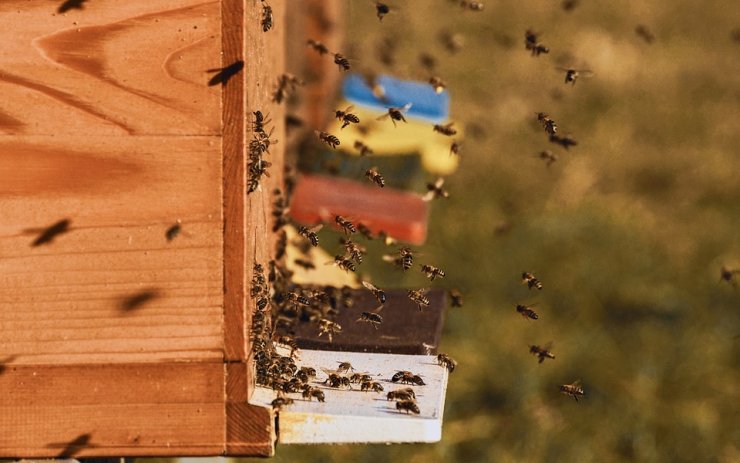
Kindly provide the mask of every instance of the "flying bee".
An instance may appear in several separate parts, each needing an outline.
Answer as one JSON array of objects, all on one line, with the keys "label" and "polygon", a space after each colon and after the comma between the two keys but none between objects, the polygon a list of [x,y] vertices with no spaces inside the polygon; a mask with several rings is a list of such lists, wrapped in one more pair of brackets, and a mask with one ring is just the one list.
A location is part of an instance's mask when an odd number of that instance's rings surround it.
[{"label": "flying bee", "polygon": [[522,275],[522,281],[521,279],[522,284],[526,284],[530,290],[533,288],[538,288],[536,289],[541,290],[543,286],[539,279],[538,279],[531,273],[527,272],[523,272]]},{"label": "flying bee", "polygon": [[547,114],[542,112],[537,112],[537,118],[538,122],[545,128],[546,133],[550,135],[554,135],[557,131],[557,125]]},{"label": "flying bee", "polygon": [[584,389],[582,388],[580,380],[577,380],[572,383],[560,386],[560,391],[565,394],[572,396],[578,403],[578,396],[585,396]]},{"label": "flying bee", "polygon": [[262,14],[261,25],[264,33],[268,31],[274,26],[273,19],[273,14],[271,6],[264,0],[261,0],[262,4],[262,10],[263,8]]},{"label": "flying bee", "polygon": [[361,264],[363,260],[363,256],[366,251],[366,248],[362,246],[347,238],[341,237],[339,242],[344,246],[347,253],[351,259],[355,261],[359,264]]},{"label": "flying bee", "polygon": [[386,300],[386,296],[385,292],[381,290],[372,284],[366,281],[362,281],[363,286],[372,292],[373,295],[376,299],[381,305],[385,304]]},{"label": "flying bee", "polygon": [[364,391],[363,392],[372,390],[374,392],[383,392],[384,388],[381,384],[375,381],[365,381],[361,383],[361,391]]},{"label": "flying bee", "polygon": [[319,41],[312,39],[308,39],[307,41],[307,45],[317,52],[322,56],[329,53],[329,49],[326,46],[326,45]]},{"label": "flying bee", "polygon": [[351,69],[351,65],[349,60],[345,57],[339,53],[334,53],[334,63],[337,64],[342,71],[348,71]]},{"label": "flying bee", "polygon": [[358,232],[355,227],[351,221],[339,215],[335,215],[335,220],[336,224],[343,230],[345,234],[350,234]]},{"label": "flying bee", "polygon": [[390,8],[387,4],[382,3],[379,1],[375,1],[376,14],[381,23],[384,16],[390,13],[391,9]]},{"label": "flying bee", "polygon": [[347,271],[355,272],[356,268],[355,263],[350,259],[345,256],[340,255],[336,255],[333,262],[336,265],[341,269]]},{"label": "flying bee", "polygon": [[536,320],[539,318],[538,314],[529,306],[522,305],[517,303],[516,307],[516,311],[522,315],[525,318]]},{"label": "flying bee", "polygon": [[326,333],[330,343],[333,341],[333,335],[336,334],[341,333],[342,329],[341,325],[325,318],[319,319],[319,329],[320,331],[318,335],[319,337]]},{"label": "flying bee", "polygon": [[550,165],[558,160],[558,156],[553,153],[549,150],[544,150],[544,151],[539,152],[538,157],[546,162],[547,167],[551,166]]},{"label": "flying bee", "polygon": [[309,306],[312,302],[307,297],[292,291],[285,294],[285,300],[293,303],[297,305]]},{"label": "flying bee", "polygon": [[369,180],[378,186],[382,188],[385,186],[385,181],[383,176],[378,172],[377,167],[372,167],[366,170],[365,175]]},{"label": "flying bee", "polygon": [[725,281],[732,285],[733,287],[737,287],[737,282],[735,278],[735,274],[740,274],[740,269],[731,269],[723,265],[720,271],[720,282]]},{"label": "flying bee", "polygon": [[353,106],[349,106],[344,110],[335,110],[335,117],[339,120],[343,122],[341,130],[352,123],[359,123],[360,119],[356,115],[348,112],[353,109]]},{"label": "flying bee", "polygon": [[436,267],[431,265],[423,264],[421,267],[421,271],[426,274],[426,275],[432,282],[436,277],[445,278],[445,272],[440,269]]},{"label": "flying bee", "polygon": [[450,156],[455,155],[459,155],[460,150],[462,143],[462,142],[455,140],[454,140],[450,146]]},{"label": "flying bee", "polygon": [[454,122],[451,122],[445,125],[435,124],[433,128],[434,131],[446,136],[453,136],[457,134],[457,130],[453,128]]},{"label": "flying bee", "polygon": [[354,371],[354,369],[351,363],[349,362],[338,362],[339,364],[337,368],[337,372],[340,373],[345,373],[350,371]]},{"label": "flying bee", "polygon": [[653,43],[655,39],[655,35],[649,30],[647,26],[643,25],[638,25],[635,29],[635,33],[640,37],[647,43],[649,44]]},{"label": "flying bee", "polygon": [[555,356],[549,350],[552,346],[552,342],[548,342],[543,348],[537,345],[529,345],[530,353],[538,357],[538,363],[543,363],[546,358],[555,359]]},{"label": "flying bee", "polygon": [[398,267],[404,270],[409,270],[413,263],[413,252],[410,248],[406,247],[399,248],[399,255],[395,256],[386,254],[382,258],[384,261],[394,263]]},{"label": "flying bee", "polygon": [[354,144],[354,148],[359,151],[360,156],[364,156],[374,154],[371,148],[369,147],[361,141],[360,140],[356,140]]},{"label": "flying bee", "polygon": [[393,123],[394,127],[396,126],[396,121],[401,121],[407,123],[403,113],[407,112],[412,106],[412,103],[408,103],[402,107],[392,107],[388,108],[387,113],[375,119],[378,120],[383,120],[389,117]]},{"label": "flying bee", "polygon": [[531,51],[532,56],[538,56],[541,54],[545,54],[549,53],[549,48],[545,46],[545,45],[538,41],[538,33],[533,32],[530,28],[525,33],[525,48]]},{"label": "flying bee", "polygon": [[579,143],[569,134],[564,136],[560,136],[553,134],[549,136],[549,141],[557,144],[568,150],[570,146],[575,146]]},{"label": "flying bee", "polygon": [[437,355],[437,361],[440,366],[446,367],[451,374],[454,370],[457,365],[456,361],[446,354],[442,353]]},{"label": "flying bee", "polygon": [[371,312],[362,312],[360,316],[357,320],[359,322],[363,322],[371,324],[376,330],[382,322],[382,318],[379,314]]},{"label": "flying bee", "polygon": [[434,90],[436,94],[440,94],[445,90],[447,86],[446,82],[439,77],[435,76],[433,76],[428,81]]},{"label": "flying bee", "polygon": [[398,401],[401,400],[408,400],[412,401],[416,399],[415,393],[412,388],[406,388],[402,389],[398,389],[393,391],[388,392],[387,397],[387,401],[394,400]]},{"label": "flying bee", "polygon": [[335,136],[326,132],[320,131],[313,131],[318,136],[319,140],[335,149],[340,145],[340,140]]},{"label": "flying bee", "polygon": [[558,67],[557,69],[561,71],[565,72],[565,84],[570,83],[575,86],[576,80],[580,77],[585,77],[585,78],[593,76],[593,72],[589,70],[578,70],[571,68],[564,68]]},{"label": "flying bee", "polygon": [[320,224],[310,228],[303,226],[299,227],[298,231],[299,235],[300,235],[309,240],[312,246],[317,247],[319,243],[317,232],[323,228],[323,224]]},{"label": "flying bee", "polygon": [[430,305],[430,301],[425,295],[427,289],[421,289],[417,290],[408,290],[408,296],[410,300],[417,304],[420,311],[425,307],[427,307]]},{"label": "flying bee", "polygon": [[478,1],[473,1],[461,0],[460,3],[461,7],[472,11],[481,11],[485,8],[484,7],[483,3]]},{"label": "flying bee", "polygon": [[463,296],[461,292],[457,289],[453,289],[448,292],[451,301],[451,305],[452,307],[456,307],[458,308],[463,306]]},{"label": "flying bee", "polygon": [[430,201],[437,198],[449,198],[449,193],[443,188],[444,182],[444,178],[440,177],[433,183],[427,183],[426,187],[428,191],[422,198],[423,201]]},{"label": "flying bee", "polygon": [[363,223],[358,223],[357,226],[358,231],[365,239],[369,240],[373,240],[374,238],[372,230],[366,225]]},{"label": "flying bee", "polygon": [[304,82],[292,74],[284,73],[278,76],[278,83],[275,91],[272,97],[272,101],[279,104],[287,98],[291,93],[295,91],[296,86],[304,85]]}]

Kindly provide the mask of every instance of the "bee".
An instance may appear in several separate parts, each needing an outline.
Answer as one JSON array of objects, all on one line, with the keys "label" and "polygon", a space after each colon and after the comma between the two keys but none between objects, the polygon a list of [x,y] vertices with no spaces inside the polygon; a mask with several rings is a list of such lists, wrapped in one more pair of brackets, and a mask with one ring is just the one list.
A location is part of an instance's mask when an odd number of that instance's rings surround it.
[{"label": "bee", "polygon": [[312,39],[308,39],[307,41],[307,45],[317,52],[322,56],[326,54],[329,54],[329,51],[326,45],[319,41]]},{"label": "bee", "polygon": [[285,397],[278,397],[271,402],[273,409],[280,410],[285,406],[293,404],[293,399]]},{"label": "bee", "polygon": [[451,143],[450,148],[450,156],[455,155],[459,155],[460,150],[462,143],[462,142],[455,140]]},{"label": "bee", "polygon": [[548,350],[552,347],[552,342],[548,342],[543,348],[537,345],[529,345],[530,353],[538,357],[538,363],[543,363],[546,358],[555,359],[555,356]]},{"label": "bee", "polygon": [[356,233],[356,229],[352,222],[343,217],[339,215],[335,215],[335,220],[336,224],[347,234]]},{"label": "bee", "polygon": [[569,134],[561,137],[557,135],[552,134],[549,138],[549,142],[555,143],[561,146],[567,150],[571,146],[575,146],[579,143]]},{"label": "bee", "polygon": [[278,83],[275,91],[272,97],[272,101],[278,104],[282,103],[293,91],[295,91],[296,86],[302,85],[305,83],[292,74],[285,73],[278,76]]},{"label": "bee", "polygon": [[335,110],[335,117],[339,120],[343,122],[341,130],[352,123],[359,123],[360,119],[356,115],[349,112],[354,106],[350,106],[343,110]]},{"label": "bee", "polygon": [[541,54],[547,54],[550,50],[545,45],[538,41],[538,33],[533,32],[530,28],[525,33],[525,48],[531,51],[532,56],[538,56]]},{"label": "bee", "polygon": [[379,314],[371,312],[362,312],[360,316],[357,320],[359,322],[365,322],[371,324],[376,330],[382,322],[382,318]]},{"label": "bee", "polygon": [[519,304],[517,304],[516,307],[516,311],[520,313],[523,317],[531,319],[536,320],[540,317],[538,315],[531,307]]},{"label": "bee", "polygon": [[585,396],[584,390],[581,385],[580,379],[573,382],[573,383],[560,386],[560,391],[565,394],[572,396],[578,403],[578,396]]},{"label": "bee", "polygon": [[740,274],[740,269],[731,269],[725,266],[722,266],[720,272],[720,281],[725,281],[732,285],[733,287],[737,287],[737,282],[735,278],[735,274]]},{"label": "bee", "polygon": [[385,304],[386,300],[386,296],[385,292],[381,290],[372,284],[366,281],[362,281],[363,286],[372,292],[373,295],[376,299],[381,305]]},{"label": "bee", "polygon": [[571,68],[560,68],[559,66],[558,70],[565,72],[565,84],[570,83],[575,86],[576,80],[580,77],[589,77],[593,75],[593,72],[588,70],[578,70]]},{"label": "bee", "polygon": [[391,379],[392,382],[397,383],[399,382],[404,384],[408,384],[422,386],[427,384],[423,380],[419,375],[415,375],[409,371],[399,371],[395,373]]},{"label": "bee", "polygon": [[522,281],[521,279],[522,284],[526,284],[530,290],[533,288],[538,288],[536,289],[541,290],[543,286],[539,279],[538,279],[531,273],[527,272],[523,272],[522,275]]},{"label": "bee", "polygon": [[435,76],[433,76],[428,81],[434,90],[436,94],[440,94],[445,90],[447,86],[446,82],[439,77]]},{"label": "bee", "polygon": [[338,362],[339,364],[337,368],[337,372],[341,373],[345,373],[350,371],[354,371],[354,369],[351,363],[349,362]]},{"label": "bee", "polygon": [[463,306],[463,296],[461,292],[457,289],[451,289],[448,293],[449,296],[451,301],[451,305],[452,307],[456,307],[458,308]]},{"label": "bee", "polygon": [[451,374],[454,370],[457,365],[456,361],[446,354],[442,353],[437,355],[437,361],[440,366],[446,367]]},{"label": "bee", "polygon": [[638,25],[635,29],[635,33],[645,41],[646,43],[651,44],[654,42],[655,38],[654,34],[649,30],[647,26],[643,25]]},{"label": "bee", "polygon": [[305,367],[305,366],[300,368],[300,371],[305,372],[308,377],[312,378],[316,376],[316,372],[315,368],[311,367]]},{"label": "bee", "polygon": [[412,388],[406,388],[402,389],[398,389],[393,391],[389,391],[387,395],[387,401],[394,400],[408,400],[412,401],[416,399],[415,393]]},{"label": "bee", "polygon": [[461,0],[460,3],[461,7],[472,11],[481,11],[485,8],[484,7],[483,3],[478,1],[473,1]]},{"label": "bee", "polygon": [[408,400],[404,400],[396,402],[396,406],[397,410],[402,411],[409,413],[420,414],[419,408],[415,401]]},{"label": "bee", "polygon": [[318,136],[319,140],[330,146],[335,150],[339,144],[340,146],[340,140],[335,136],[331,134],[321,131],[313,131]]},{"label": "bee", "polygon": [[[382,239],[384,244],[387,246],[392,246],[398,243],[398,240],[397,240],[385,232],[385,231],[382,230],[378,232],[378,237]],[[384,255],[383,259],[387,261],[387,259]],[[390,261],[393,262],[393,260]]]},{"label": "bee", "polygon": [[350,259],[345,256],[340,255],[336,255],[333,262],[336,265],[342,270],[355,272],[356,268],[355,263]]},{"label": "bee", "polygon": [[356,140],[354,144],[354,148],[358,150],[360,155],[363,156],[374,154],[374,153],[371,148],[366,145],[361,141],[360,140]]},{"label": "bee", "polygon": [[369,180],[378,186],[382,188],[385,186],[385,181],[383,176],[378,172],[377,167],[372,167],[366,170],[365,175]]},{"label": "bee", "polygon": [[422,198],[423,201],[430,201],[437,198],[449,198],[449,193],[442,188],[444,184],[444,178],[439,177],[434,183],[427,183],[426,187],[428,191]]},{"label": "bee", "polygon": [[359,233],[365,238],[369,240],[373,240],[373,235],[372,231],[368,226],[363,223],[358,223],[357,228]]},{"label": "bee", "polygon": [[365,381],[361,383],[361,391],[365,392],[371,390],[375,392],[383,392],[384,388],[381,384],[375,381]]},{"label": "bee", "polygon": [[425,295],[427,289],[421,289],[417,290],[408,290],[408,296],[410,300],[417,304],[420,311],[425,307],[429,307],[430,303],[429,299]]},{"label": "bee", "polygon": [[265,0],[261,0],[263,9],[262,14],[262,18],[261,22],[263,33],[268,31],[274,26],[273,19],[272,8]]},{"label": "bee", "polygon": [[168,228],[165,234],[167,241],[171,241],[179,235],[181,231],[181,222],[178,220],[175,224]]},{"label": "bee", "polygon": [[324,392],[317,388],[308,386],[310,387],[305,388],[302,393],[302,397],[311,401],[315,397],[320,402],[325,402],[325,396]]},{"label": "bee", "polygon": [[292,359],[294,353],[299,349],[298,345],[295,339],[291,336],[280,336],[277,341],[277,344],[283,345],[289,347],[291,350],[289,355]]},{"label": "bee", "polygon": [[312,261],[304,259],[294,259],[293,264],[297,265],[305,270],[312,270],[316,269],[316,266]]},{"label": "bee", "polygon": [[372,377],[371,376],[367,374],[355,373],[350,378],[350,382],[353,383],[360,383],[372,381]]},{"label": "bee", "polygon": [[340,238],[340,243],[344,246],[347,253],[351,259],[355,261],[359,264],[361,264],[363,260],[363,255],[366,251],[365,247],[361,246],[350,239]]},{"label": "bee", "polygon": [[383,120],[389,117],[393,123],[394,127],[396,126],[396,121],[401,121],[407,124],[404,114],[406,112],[412,107],[413,103],[409,103],[401,107],[392,107],[388,108],[387,113],[375,119],[378,120]]},{"label": "bee", "polygon": [[318,336],[321,336],[326,333],[330,343],[333,341],[333,335],[336,334],[341,333],[342,329],[341,325],[325,318],[319,319],[319,332]]},{"label": "bee", "polygon": [[544,151],[539,152],[538,157],[546,162],[547,167],[551,166],[550,165],[558,160],[558,156],[553,153],[549,150],[544,150]]},{"label": "bee", "polygon": [[457,130],[453,128],[454,122],[450,122],[450,123],[443,125],[438,124],[434,125],[433,129],[434,131],[446,136],[453,136],[457,134]]},{"label": "bee", "polygon": [[399,249],[398,256],[389,255],[387,254],[382,257],[383,261],[394,263],[398,267],[404,270],[407,270],[411,268],[413,264],[413,251],[407,247],[403,247]]},{"label": "bee", "polygon": [[337,64],[342,71],[348,71],[351,69],[351,65],[348,59],[339,53],[334,53],[334,63]]},{"label": "bee", "polygon": [[557,125],[547,114],[542,112],[537,112],[537,118],[538,122],[544,127],[546,132],[550,135],[554,135],[557,131]]},{"label": "bee", "polygon": [[421,267],[421,271],[426,274],[427,277],[432,281],[437,277],[441,278],[445,277],[445,272],[435,266],[423,264]]},{"label": "bee", "polygon": [[310,299],[305,296],[295,292],[289,292],[285,294],[285,300],[293,303],[297,305],[309,306],[311,303]]},{"label": "bee", "polygon": [[303,226],[299,227],[298,231],[299,235],[300,235],[309,240],[312,246],[317,247],[319,243],[317,232],[323,228],[323,224],[319,224],[311,228],[308,228]]},{"label": "bee", "polygon": [[252,113],[254,114],[255,120],[253,123],[253,131],[257,133],[266,134],[265,127],[266,125],[272,121],[268,119],[266,115],[265,117],[261,111],[256,111]]},{"label": "bee", "polygon": [[276,244],[275,259],[278,260],[282,259],[284,257],[287,247],[287,234],[285,230],[280,230],[277,237]]},{"label": "bee", "polygon": [[327,385],[332,388],[336,388],[349,387],[351,390],[351,384],[349,380],[346,376],[342,376],[337,374],[330,374],[328,378],[325,380],[323,384]]},{"label": "bee", "polygon": [[376,1],[375,4],[377,18],[382,22],[383,17],[391,12],[390,7],[386,4],[379,2],[381,1]]}]

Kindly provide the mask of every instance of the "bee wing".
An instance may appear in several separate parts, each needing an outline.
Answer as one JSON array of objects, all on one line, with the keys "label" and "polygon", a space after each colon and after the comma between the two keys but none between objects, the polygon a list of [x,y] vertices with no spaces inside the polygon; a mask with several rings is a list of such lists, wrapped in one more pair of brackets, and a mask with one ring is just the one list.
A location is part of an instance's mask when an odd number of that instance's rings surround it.
[{"label": "bee wing", "polygon": [[316,233],[322,229],[324,225],[323,224],[319,224],[315,226],[308,229],[309,232]]},{"label": "bee wing", "polygon": [[570,386],[577,387],[581,387],[581,381],[579,378],[572,383],[571,382]]},{"label": "bee wing", "polygon": [[354,107],[355,106],[351,105],[347,107],[344,111],[346,113],[350,112]]},{"label": "bee wing", "polygon": [[371,291],[378,291],[378,288],[376,287],[372,284],[366,281],[362,281],[362,284],[363,286]]},{"label": "bee wing", "polygon": [[443,186],[445,181],[444,178],[440,177],[434,183],[435,188],[439,189],[440,188]]},{"label": "bee wing", "polygon": [[544,350],[548,351],[552,348],[553,344],[553,341],[550,341],[543,346]]},{"label": "bee wing", "polygon": [[434,199],[435,196],[435,192],[430,190],[426,194],[422,196],[422,200],[426,202],[428,202]]},{"label": "bee wing", "polygon": [[407,112],[413,105],[414,104],[410,102],[408,103],[402,107],[396,108],[397,109],[402,112]]},{"label": "bee wing", "polygon": [[376,118],[377,121],[381,121],[384,120],[390,116],[390,115],[389,111],[381,116]]},{"label": "bee wing", "polygon": [[386,262],[393,263],[395,262],[397,256],[391,255],[386,254],[382,256],[382,260]]}]

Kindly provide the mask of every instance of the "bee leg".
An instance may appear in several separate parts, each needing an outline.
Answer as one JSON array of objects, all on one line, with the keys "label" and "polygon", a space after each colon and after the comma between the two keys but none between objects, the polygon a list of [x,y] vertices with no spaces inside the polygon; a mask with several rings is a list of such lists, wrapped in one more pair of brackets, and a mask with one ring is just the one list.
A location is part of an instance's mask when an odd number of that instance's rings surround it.
[{"label": "bee leg", "polygon": [[573,396],[576,401],[577,403],[578,401],[577,395],[574,394]]}]

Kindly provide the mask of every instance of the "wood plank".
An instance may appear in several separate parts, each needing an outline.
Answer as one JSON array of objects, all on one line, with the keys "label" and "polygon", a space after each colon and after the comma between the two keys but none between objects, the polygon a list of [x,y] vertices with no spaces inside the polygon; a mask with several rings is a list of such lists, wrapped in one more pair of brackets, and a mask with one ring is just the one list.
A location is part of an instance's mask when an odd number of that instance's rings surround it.
[{"label": "wood plank", "polygon": [[113,0],[98,0],[84,4],[84,8],[57,15],[56,10],[60,3],[46,0],[4,0],[0,6],[0,17],[5,26],[0,29],[0,40],[6,44],[0,57],[0,92],[3,96],[0,106],[0,134],[103,134],[116,135],[139,134],[170,134],[203,135],[220,133],[220,89],[208,87],[209,69],[218,67],[220,59],[220,2],[216,0],[131,0],[124,2]]},{"label": "wood plank", "polygon": [[224,431],[223,383],[224,367],[219,363],[170,363],[166,364],[33,366],[8,364],[0,376],[0,438],[0,457],[61,457],[155,455],[188,454],[199,455],[223,453]]}]

